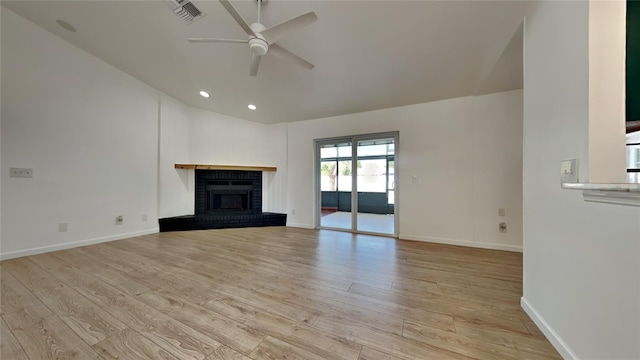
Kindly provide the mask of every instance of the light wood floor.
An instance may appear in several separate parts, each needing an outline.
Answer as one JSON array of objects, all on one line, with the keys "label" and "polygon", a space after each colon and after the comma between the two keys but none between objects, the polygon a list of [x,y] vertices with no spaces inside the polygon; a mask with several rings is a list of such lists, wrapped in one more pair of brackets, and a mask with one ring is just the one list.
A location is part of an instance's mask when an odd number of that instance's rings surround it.
[{"label": "light wood floor", "polygon": [[561,359],[520,307],[522,254],[404,241],[338,232],[272,227],[157,234],[1,262],[1,359],[234,359],[363,359]]}]

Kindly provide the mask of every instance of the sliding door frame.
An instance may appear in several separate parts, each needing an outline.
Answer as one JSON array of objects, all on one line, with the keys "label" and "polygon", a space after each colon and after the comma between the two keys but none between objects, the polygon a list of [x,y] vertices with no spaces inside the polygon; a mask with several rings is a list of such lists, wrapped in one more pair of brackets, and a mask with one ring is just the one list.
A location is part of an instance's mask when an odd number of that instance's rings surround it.
[{"label": "sliding door frame", "polygon": [[[314,141],[314,194],[315,199],[314,203],[315,225],[315,229],[326,229],[364,234],[388,236],[397,238],[399,233],[399,214],[400,194],[398,165],[400,157],[399,152],[399,131],[376,133],[316,139]],[[357,150],[359,141],[368,140],[389,139],[394,138],[394,234],[362,231],[357,229],[358,197],[357,178],[358,180],[358,166],[357,168],[358,155]],[[325,227],[321,226],[321,210],[322,202],[321,198],[322,194],[321,185],[321,156],[320,151],[322,145],[340,143],[342,142],[350,142],[352,149],[351,159],[352,163],[351,213],[351,229]],[[388,195],[388,175],[389,169],[387,160],[387,197]]]}]

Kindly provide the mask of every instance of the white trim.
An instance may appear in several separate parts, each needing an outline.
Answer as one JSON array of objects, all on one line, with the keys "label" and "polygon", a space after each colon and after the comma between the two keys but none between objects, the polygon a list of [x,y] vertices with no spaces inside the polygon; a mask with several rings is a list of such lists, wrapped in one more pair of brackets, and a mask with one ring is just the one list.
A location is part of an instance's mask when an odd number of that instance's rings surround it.
[{"label": "white trim", "polygon": [[575,360],[579,358],[573,351],[543,318],[523,296],[521,299],[521,307],[533,321],[564,359],[571,359]]},{"label": "white trim", "polygon": [[603,203],[629,206],[640,207],[640,193],[629,192],[609,191],[588,191],[584,190],[583,195],[584,201],[591,202]]},{"label": "white trim", "polygon": [[290,222],[285,225],[288,227],[300,228],[307,229],[315,229],[315,227],[309,224],[295,223],[290,223]]},{"label": "white trim", "polygon": [[561,186],[563,189],[576,190],[590,190],[603,191],[626,192],[633,192],[640,193],[640,184],[632,183],[562,183]]},{"label": "white trim", "polygon": [[518,246],[502,244],[490,243],[482,243],[465,240],[430,237],[414,235],[400,234],[399,239],[419,241],[452,245],[478,248],[487,249],[508,251],[515,252],[523,252],[522,247]]},{"label": "white trim", "polygon": [[89,245],[102,243],[117,240],[151,234],[160,232],[158,228],[151,229],[128,233],[96,238],[71,242],[28,249],[15,251],[4,253],[0,253],[0,260],[4,260],[50,252],[72,248]]}]

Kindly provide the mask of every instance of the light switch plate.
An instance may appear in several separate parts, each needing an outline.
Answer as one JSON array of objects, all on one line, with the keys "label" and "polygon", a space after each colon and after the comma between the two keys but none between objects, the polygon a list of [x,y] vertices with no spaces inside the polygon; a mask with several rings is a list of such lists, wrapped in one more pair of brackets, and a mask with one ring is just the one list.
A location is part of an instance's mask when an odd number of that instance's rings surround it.
[{"label": "light switch plate", "polygon": [[561,175],[561,183],[578,183],[578,159],[572,159],[566,160],[561,162],[561,167],[560,171]]},{"label": "light switch plate", "polygon": [[33,176],[33,170],[30,168],[10,168],[10,177],[28,178],[32,178]]}]

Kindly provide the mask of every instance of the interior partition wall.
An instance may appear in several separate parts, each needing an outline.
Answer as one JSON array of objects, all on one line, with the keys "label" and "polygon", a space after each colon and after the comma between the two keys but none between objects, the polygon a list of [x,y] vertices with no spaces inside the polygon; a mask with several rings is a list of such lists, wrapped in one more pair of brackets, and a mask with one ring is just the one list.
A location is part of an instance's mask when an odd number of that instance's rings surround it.
[{"label": "interior partition wall", "polygon": [[340,230],[361,233],[380,234],[388,236],[397,236],[398,232],[398,191],[397,186],[398,132],[367,134],[315,140],[316,228]]}]

